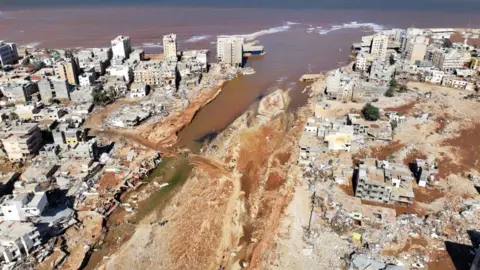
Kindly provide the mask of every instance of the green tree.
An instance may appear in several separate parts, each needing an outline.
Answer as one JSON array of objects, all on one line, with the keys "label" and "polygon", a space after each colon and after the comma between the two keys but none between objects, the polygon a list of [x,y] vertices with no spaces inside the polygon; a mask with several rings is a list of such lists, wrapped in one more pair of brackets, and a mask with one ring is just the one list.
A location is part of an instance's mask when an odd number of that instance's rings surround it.
[{"label": "green tree", "polygon": [[362,112],[362,113],[365,119],[371,121],[375,121],[379,119],[380,117],[380,113],[379,108],[378,108],[374,106],[369,103],[368,103],[363,107]]},{"label": "green tree", "polygon": [[109,101],[109,97],[107,95],[105,91],[99,90],[93,90],[92,92],[92,96],[94,104],[96,105],[100,105],[104,104]]},{"label": "green tree", "polygon": [[394,78],[392,78],[390,82],[390,87],[392,88],[396,88],[398,85],[398,83],[396,79]]},{"label": "green tree", "polygon": [[9,116],[9,119],[12,120],[18,120],[19,118],[18,114],[14,112],[11,112]]},{"label": "green tree", "polygon": [[393,54],[391,54],[389,58],[389,61],[390,65],[394,65],[396,62]]},{"label": "green tree", "polygon": [[394,95],[394,88],[390,87],[385,93],[385,96],[388,97],[393,97]]},{"label": "green tree", "polygon": [[408,89],[406,85],[400,85],[399,89],[398,87],[398,92],[403,93],[408,91]]},{"label": "green tree", "polygon": [[453,44],[451,40],[449,39],[444,39],[443,42],[443,47],[448,48],[452,48],[453,46]]}]

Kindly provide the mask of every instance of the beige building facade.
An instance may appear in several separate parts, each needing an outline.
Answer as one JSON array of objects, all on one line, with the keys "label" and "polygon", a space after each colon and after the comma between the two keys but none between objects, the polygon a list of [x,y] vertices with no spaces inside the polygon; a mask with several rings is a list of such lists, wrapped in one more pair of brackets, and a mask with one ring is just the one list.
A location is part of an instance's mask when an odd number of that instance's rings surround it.
[{"label": "beige building facade", "polygon": [[60,79],[65,80],[71,85],[78,85],[78,69],[76,61],[73,59],[67,59],[67,60],[57,63],[55,67],[55,73]]}]

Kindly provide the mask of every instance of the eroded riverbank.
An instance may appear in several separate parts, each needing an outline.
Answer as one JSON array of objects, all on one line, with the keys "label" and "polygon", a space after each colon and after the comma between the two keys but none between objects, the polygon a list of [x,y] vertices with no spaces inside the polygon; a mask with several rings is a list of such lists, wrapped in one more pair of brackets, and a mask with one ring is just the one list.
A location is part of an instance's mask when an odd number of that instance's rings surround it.
[{"label": "eroded riverbank", "polygon": [[[269,104],[260,106],[276,113],[261,116],[255,109],[247,111],[205,146],[202,155],[191,155],[187,158],[194,167],[188,179],[163,210],[161,219],[169,220],[163,227],[153,223],[159,217],[154,214],[147,215],[137,226],[134,235],[114,254],[103,262],[102,268],[106,269],[139,267],[145,269],[153,268],[174,269],[215,269],[222,266],[232,270],[249,264],[254,268],[261,266],[263,253],[270,248],[284,210],[290,200],[296,180],[293,171],[296,167],[296,142],[305,121],[300,111],[286,112],[287,103],[277,102],[282,95],[284,102],[288,101],[286,92],[279,95],[276,91],[276,97],[269,100]],[[273,108],[279,104],[283,107],[279,110]]]}]

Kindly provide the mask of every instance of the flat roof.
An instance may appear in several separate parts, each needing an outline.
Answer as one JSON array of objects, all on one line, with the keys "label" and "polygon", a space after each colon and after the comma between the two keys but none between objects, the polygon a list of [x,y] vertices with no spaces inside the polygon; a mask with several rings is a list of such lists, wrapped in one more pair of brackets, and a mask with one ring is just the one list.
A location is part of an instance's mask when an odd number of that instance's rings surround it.
[{"label": "flat roof", "polygon": [[6,241],[14,241],[23,236],[36,230],[35,226],[31,223],[26,222],[10,221],[0,221],[0,239]]},{"label": "flat roof", "polygon": [[19,174],[15,172],[10,172],[6,173],[0,173],[0,182],[1,184],[5,184],[18,177]]},{"label": "flat roof", "polygon": [[34,195],[32,199],[24,206],[27,208],[33,208],[37,207],[42,198],[44,197],[45,193],[41,192],[42,193],[34,193]]}]

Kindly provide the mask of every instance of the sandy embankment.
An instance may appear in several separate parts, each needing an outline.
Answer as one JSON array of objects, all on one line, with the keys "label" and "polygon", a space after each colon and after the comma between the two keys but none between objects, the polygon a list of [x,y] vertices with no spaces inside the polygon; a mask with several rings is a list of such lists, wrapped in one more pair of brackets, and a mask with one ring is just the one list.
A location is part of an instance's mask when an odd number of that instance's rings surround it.
[{"label": "sandy embankment", "polygon": [[208,90],[202,91],[192,99],[187,108],[183,110],[174,112],[166,118],[160,120],[159,122],[143,124],[134,129],[124,129],[112,127],[111,126],[105,129],[101,128],[109,114],[117,109],[123,104],[128,104],[133,102],[126,100],[120,100],[92,114],[85,124],[86,128],[91,128],[93,134],[106,136],[112,138],[125,138],[148,148],[165,153],[169,152],[168,148],[178,142],[177,134],[192,121],[198,111],[217,97],[221,92],[227,80],[222,80],[214,87]]},{"label": "sandy embankment", "polygon": [[[224,266],[228,269],[236,269],[248,265],[252,268],[262,268],[264,257],[272,247],[286,208],[292,198],[299,173],[296,169],[297,151],[297,141],[306,120],[303,108],[298,113],[286,113],[284,109],[278,110],[272,107],[285,106],[289,99],[279,92],[275,92],[265,105],[276,113],[259,115],[255,112],[249,111],[245,113],[211,142],[202,156],[191,155],[190,159],[195,168],[186,183],[163,212],[162,217],[150,216],[139,226],[131,239],[101,267],[107,269],[127,269],[131,267],[147,269],[152,268],[177,269],[216,269],[220,266]],[[169,223],[162,227],[148,224],[148,220],[169,219]],[[166,133],[159,132],[160,137]],[[149,240],[145,242],[145,235]]]}]

